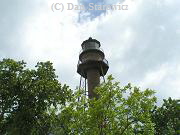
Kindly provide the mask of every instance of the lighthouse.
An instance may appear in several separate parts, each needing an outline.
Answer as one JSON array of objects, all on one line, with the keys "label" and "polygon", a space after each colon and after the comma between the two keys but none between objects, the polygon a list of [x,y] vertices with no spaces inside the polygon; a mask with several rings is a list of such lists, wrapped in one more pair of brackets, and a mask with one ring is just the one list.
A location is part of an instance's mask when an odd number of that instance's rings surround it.
[{"label": "lighthouse", "polygon": [[86,79],[87,79],[88,85],[88,96],[90,99],[94,98],[98,98],[98,94],[96,94],[95,89],[100,83],[100,77],[103,76],[103,78],[106,74],[109,68],[108,62],[105,58],[105,55],[103,51],[100,47],[101,47],[101,45],[99,41],[90,37],[89,39],[84,41],[81,45],[82,49],[79,55],[79,59],[77,67],[77,71],[80,75]]}]

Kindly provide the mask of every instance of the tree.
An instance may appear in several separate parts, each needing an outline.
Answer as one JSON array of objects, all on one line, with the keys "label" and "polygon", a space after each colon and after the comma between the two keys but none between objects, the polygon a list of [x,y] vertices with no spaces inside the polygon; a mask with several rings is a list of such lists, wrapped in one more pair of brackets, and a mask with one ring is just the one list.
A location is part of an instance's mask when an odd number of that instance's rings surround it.
[{"label": "tree", "polygon": [[48,62],[41,62],[36,65],[36,69],[31,69],[25,68],[27,64],[22,61],[17,62],[11,59],[3,59],[0,63],[0,134],[17,135],[32,135],[30,134],[37,135],[42,134],[44,135],[49,133],[53,127],[54,117],[55,119],[55,113],[58,109],[58,105],[65,105],[68,98],[72,91],[66,85],[62,86],[57,79],[57,77],[53,68],[52,63]]},{"label": "tree", "polygon": [[97,99],[88,99],[84,94],[84,90],[77,90],[74,94],[71,100],[67,105],[62,108],[58,118],[59,121],[56,124],[54,131],[55,134],[62,134],[69,135],[67,134],[90,135],[88,134],[95,135],[132,135],[136,134],[153,135],[154,133],[154,125],[151,119],[151,110],[153,109],[156,99],[153,95],[154,91],[147,89],[143,91],[136,87],[132,87],[130,83],[126,86],[120,88],[119,83],[113,81],[112,76],[109,76],[107,82],[96,88],[96,92],[101,97]]},{"label": "tree", "polygon": [[84,89],[77,89],[76,91],[72,91],[67,85],[63,85],[57,80],[57,76],[55,74],[55,70],[50,62],[40,62],[37,64],[35,69],[30,69],[26,68],[26,64],[22,61],[17,62],[11,59],[3,59],[0,63],[0,134],[13,135],[47,135],[51,134],[56,135],[132,135],[151,135],[155,134],[159,135],[163,134],[172,135],[176,135],[180,134],[179,129],[180,125],[179,116],[179,100],[172,100],[170,97],[168,100],[164,100],[164,104],[160,107],[155,106],[156,98],[153,90],[147,89],[142,91],[140,88],[133,86],[130,83],[125,86],[121,86],[119,82],[114,82],[113,77],[109,76],[106,83],[103,83],[98,87],[95,90],[98,95],[99,99],[88,99]]},{"label": "tree", "polygon": [[158,135],[179,135],[180,133],[180,113],[180,100],[173,99],[169,98],[168,100],[163,99],[164,103],[160,107],[156,106],[155,107],[152,113],[152,119],[155,124],[155,134]]}]

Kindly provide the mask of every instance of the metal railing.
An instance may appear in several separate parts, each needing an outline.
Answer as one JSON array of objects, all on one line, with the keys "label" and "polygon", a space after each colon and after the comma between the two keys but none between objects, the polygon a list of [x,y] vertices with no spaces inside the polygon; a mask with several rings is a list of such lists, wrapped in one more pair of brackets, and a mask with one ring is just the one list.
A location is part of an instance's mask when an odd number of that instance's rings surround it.
[{"label": "metal railing", "polygon": [[[104,58],[102,61],[106,64],[109,65],[108,61]],[[77,66],[81,64],[83,62],[79,60]]]},{"label": "metal railing", "polygon": [[98,48],[96,48],[92,49],[94,48],[91,48],[87,49],[81,49],[79,53],[80,55],[83,51],[92,50],[99,50],[103,52],[104,53],[103,49],[101,48],[96,49]]},{"label": "metal railing", "polygon": [[103,62],[106,63],[108,65],[110,64],[108,62],[104,57]]}]

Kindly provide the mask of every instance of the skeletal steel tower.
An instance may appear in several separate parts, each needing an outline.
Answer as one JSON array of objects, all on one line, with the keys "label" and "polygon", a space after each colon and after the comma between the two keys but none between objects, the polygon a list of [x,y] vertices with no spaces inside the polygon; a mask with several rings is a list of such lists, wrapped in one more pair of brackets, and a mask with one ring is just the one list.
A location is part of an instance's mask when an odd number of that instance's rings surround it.
[{"label": "skeletal steel tower", "polygon": [[94,92],[94,88],[100,84],[100,76],[104,76],[107,72],[109,67],[108,62],[105,58],[105,57],[104,53],[100,47],[101,46],[100,42],[95,39],[93,39],[90,37],[89,39],[84,41],[81,46],[82,46],[82,49],[79,56],[79,60],[77,68],[77,72],[83,77],[88,80],[88,97],[91,98],[98,98],[98,95]]}]

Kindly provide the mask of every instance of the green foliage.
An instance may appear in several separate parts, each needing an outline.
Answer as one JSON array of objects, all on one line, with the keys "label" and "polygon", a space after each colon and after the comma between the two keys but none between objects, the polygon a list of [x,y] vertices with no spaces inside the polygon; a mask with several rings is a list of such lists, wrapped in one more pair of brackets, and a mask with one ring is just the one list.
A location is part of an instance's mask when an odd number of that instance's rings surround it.
[{"label": "green foliage", "polygon": [[180,128],[179,113],[180,107],[179,100],[172,100],[170,97],[168,100],[164,100],[162,107],[155,107],[156,98],[154,96],[154,91],[147,89],[143,91],[139,88],[131,85],[121,86],[118,82],[114,82],[112,75],[107,78],[107,82],[102,84],[98,87],[95,90],[98,95],[99,99],[89,99],[85,94],[84,89],[79,89],[73,92],[65,85],[62,86],[57,79],[51,62],[41,62],[37,64],[35,69],[30,69],[26,68],[26,64],[22,61],[17,62],[11,59],[3,59],[0,63],[0,134],[13,135],[47,135],[51,133],[54,135],[151,135],[155,134],[160,135],[179,135],[180,133],[179,126]]},{"label": "green foliage", "polygon": [[156,99],[153,95],[154,91],[148,89],[143,91],[136,87],[132,87],[130,83],[126,86],[120,88],[119,83],[113,81],[112,76],[109,76],[107,82],[96,88],[96,91],[100,97],[97,99],[88,99],[84,94],[84,90],[77,90],[72,99],[68,104],[68,105],[64,107],[59,115],[59,120],[60,120],[55,129],[55,134],[69,134],[96,135],[100,134],[101,135],[131,135],[135,134],[154,135],[154,125],[151,120],[151,111],[154,106]]},{"label": "green foliage", "polygon": [[0,134],[17,135],[31,135],[31,134],[35,135],[44,134],[42,135],[48,134],[53,126],[55,116],[55,112],[58,110],[57,105],[65,105],[66,101],[71,93],[70,89],[66,85],[62,86],[58,81],[53,68],[52,63],[48,62],[43,63],[43,62],[38,63],[35,70],[31,70],[26,68],[26,64],[22,61],[17,62],[11,59],[3,59],[3,61],[0,61]]},{"label": "green foliage", "polygon": [[156,106],[152,113],[152,119],[155,124],[155,134],[158,135],[179,135],[180,133],[180,100],[177,100],[169,98],[168,100],[164,100],[163,106],[159,107]]}]

